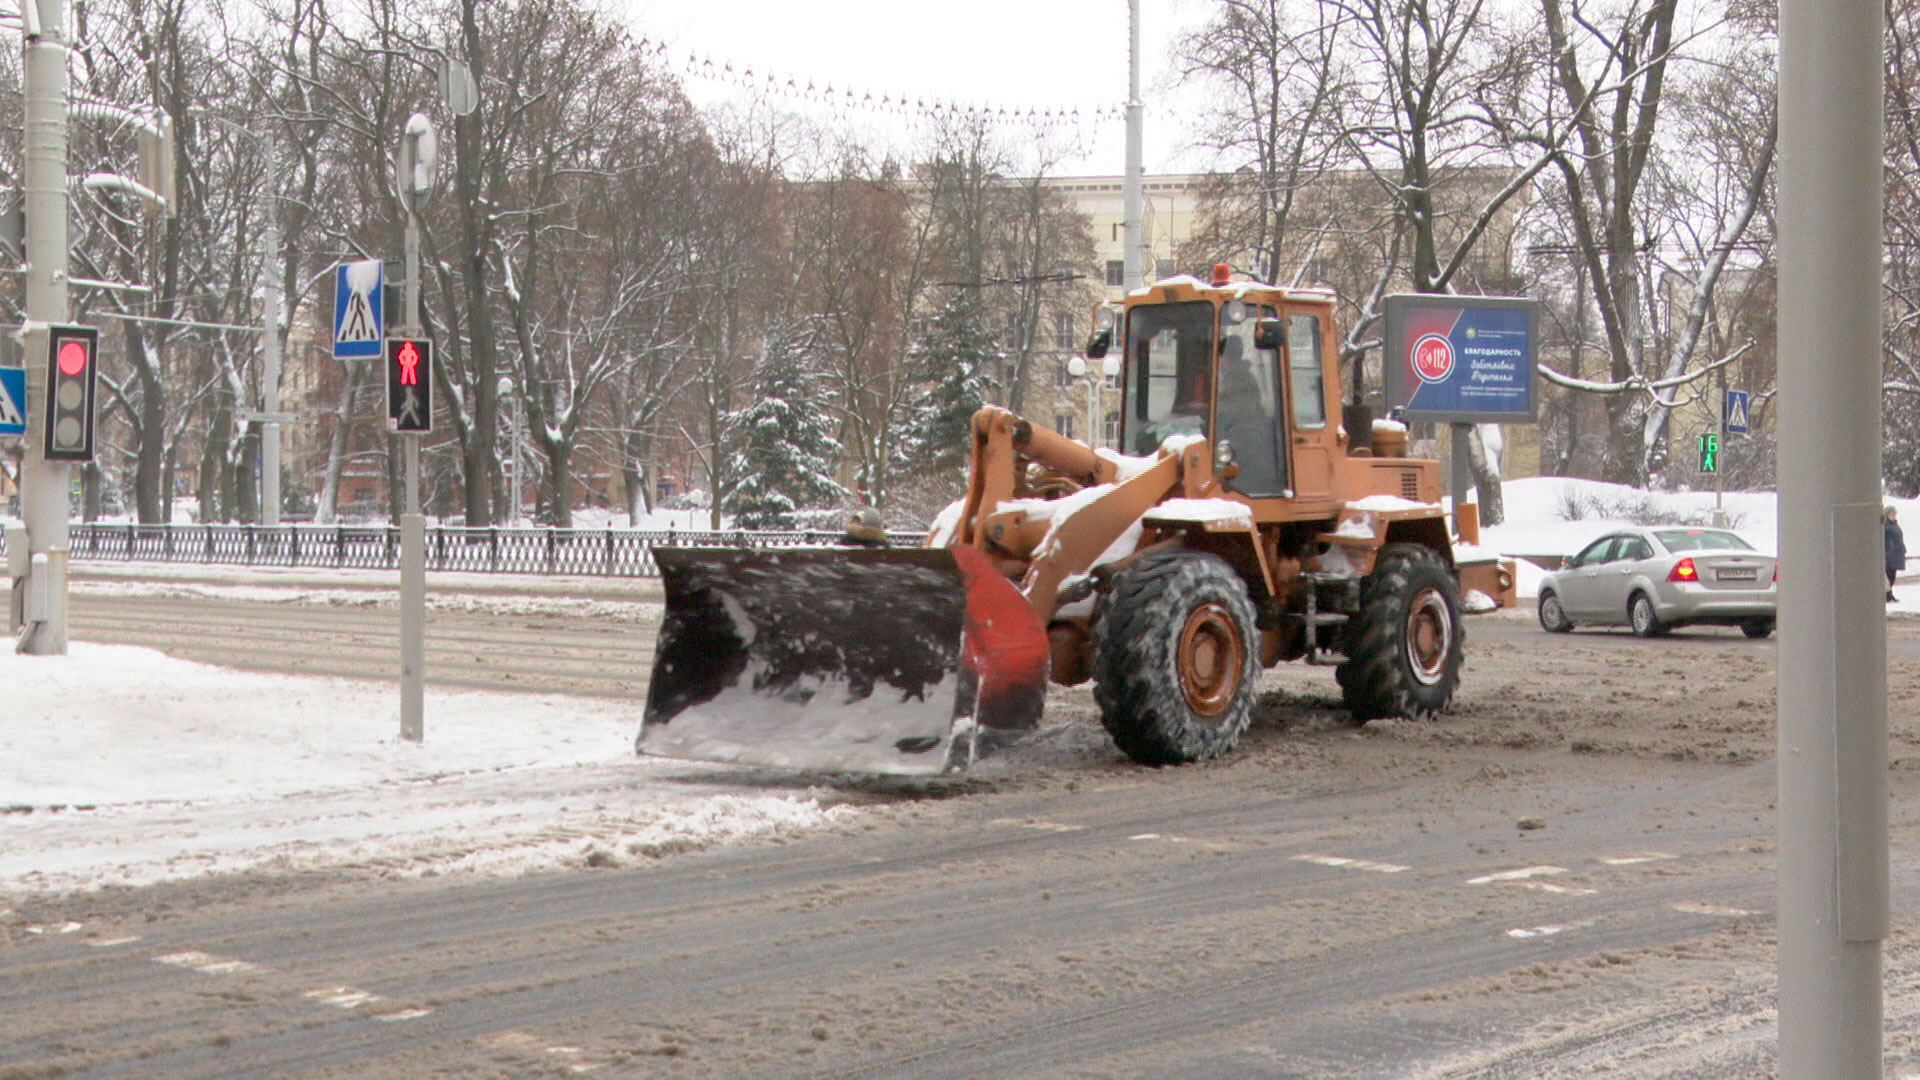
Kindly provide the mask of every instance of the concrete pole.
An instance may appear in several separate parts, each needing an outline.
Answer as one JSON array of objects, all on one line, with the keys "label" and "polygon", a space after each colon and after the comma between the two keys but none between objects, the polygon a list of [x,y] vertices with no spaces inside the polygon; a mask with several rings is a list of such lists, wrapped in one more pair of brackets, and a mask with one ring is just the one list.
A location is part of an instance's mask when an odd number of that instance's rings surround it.
[{"label": "concrete pole", "polygon": [[1780,127],[1779,451],[1778,936],[1779,1075],[1784,1080],[1879,1080],[1883,1075],[1882,947],[1889,921],[1886,642],[1883,603],[1880,442],[1883,94],[1883,8],[1878,0],[1781,0]]},{"label": "concrete pole", "polygon": [[268,210],[265,231],[265,252],[262,271],[264,336],[263,341],[263,411],[268,414],[263,430],[262,522],[272,527],[281,523],[281,428],[277,419],[282,362],[280,338],[280,255],[279,204],[280,183],[276,140],[269,134],[260,139],[269,169]]},{"label": "concrete pole", "polygon": [[1128,292],[1143,286],[1143,144],[1142,104],[1140,92],[1140,35],[1139,0],[1129,0],[1129,92],[1125,112],[1126,131],[1125,170],[1123,189],[1123,279]]},{"label": "concrete pole", "polygon": [[37,627],[28,627],[18,651],[40,655],[64,655],[67,651],[66,600],[70,465],[44,459],[49,325],[65,323],[69,316],[67,285],[67,118],[68,84],[63,0],[26,0],[36,7],[38,32],[27,35],[24,48],[25,202],[26,227],[25,348],[29,412],[21,486],[22,515],[32,556],[46,555],[45,562],[33,561],[47,573],[48,619]]},{"label": "concrete pole", "polygon": [[[425,578],[424,523],[419,494],[420,436],[416,433],[403,433],[405,506],[401,522],[401,739],[420,743],[424,737],[424,612]],[[407,335],[419,336],[419,237],[414,195],[409,189],[412,169],[403,171],[401,198],[407,209],[405,236],[405,297]],[[411,163],[411,153],[403,159]]]}]

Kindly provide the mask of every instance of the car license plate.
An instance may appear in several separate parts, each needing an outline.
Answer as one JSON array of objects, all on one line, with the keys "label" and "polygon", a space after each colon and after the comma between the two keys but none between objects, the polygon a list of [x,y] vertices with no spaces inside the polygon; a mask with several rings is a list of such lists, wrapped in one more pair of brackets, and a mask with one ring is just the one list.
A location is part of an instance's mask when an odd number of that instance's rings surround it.
[{"label": "car license plate", "polygon": [[1716,579],[1722,581],[1757,581],[1757,570],[1750,568],[1737,568],[1735,569],[1721,569],[1716,572]]}]

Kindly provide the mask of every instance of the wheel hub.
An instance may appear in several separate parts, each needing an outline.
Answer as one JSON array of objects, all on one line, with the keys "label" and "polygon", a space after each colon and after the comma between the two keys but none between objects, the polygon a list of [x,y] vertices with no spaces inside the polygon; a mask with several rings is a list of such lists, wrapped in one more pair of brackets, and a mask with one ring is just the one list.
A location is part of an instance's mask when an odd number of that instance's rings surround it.
[{"label": "wheel hub", "polygon": [[1215,718],[1227,712],[1240,685],[1246,646],[1228,608],[1218,603],[1205,603],[1191,611],[1180,633],[1177,660],[1181,688],[1189,708],[1200,717]]},{"label": "wheel hub", "polygon": [[1444,678],[1447,659],[1451,652],[1454,634],[1453,615],[1439,589],[1422,589],[1414,596],[1409,608],[1406,642],[1407,659],[1414,678],[1424,685],[1437,685]]}]

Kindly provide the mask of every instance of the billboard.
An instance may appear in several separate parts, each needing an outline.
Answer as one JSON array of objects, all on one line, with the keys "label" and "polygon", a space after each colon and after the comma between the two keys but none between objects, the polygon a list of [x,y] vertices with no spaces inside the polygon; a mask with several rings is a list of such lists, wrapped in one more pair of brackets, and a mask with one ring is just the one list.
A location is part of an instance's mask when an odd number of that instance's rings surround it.
[{"label": "billboard", "polygon": [[1538,340],[1538,302],[1529,298],[1401,294],[1385,297],[1384,365],[1386,408],[1402,407],[1408,421],[1470,423],[1535,422],[1538,411],[1536,344]]}]

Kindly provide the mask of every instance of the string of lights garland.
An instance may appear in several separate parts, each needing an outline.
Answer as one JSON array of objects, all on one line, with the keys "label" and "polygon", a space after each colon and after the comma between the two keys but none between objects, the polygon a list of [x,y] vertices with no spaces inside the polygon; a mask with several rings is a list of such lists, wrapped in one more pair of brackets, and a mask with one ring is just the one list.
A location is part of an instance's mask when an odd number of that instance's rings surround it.
[{"label": "string of lights garland", "polygon": [[717,82],[766,96],[825,105],[834,108],[935,120],[972,118],[1039,129],[1123,121],[1124,107],[1116,105],[1085,106],[973,104],[920,95],[850,86],[693,53],[677,63],[670,45],[642,38],[638,43],[643,54],[649,54],[688,78]]}]

